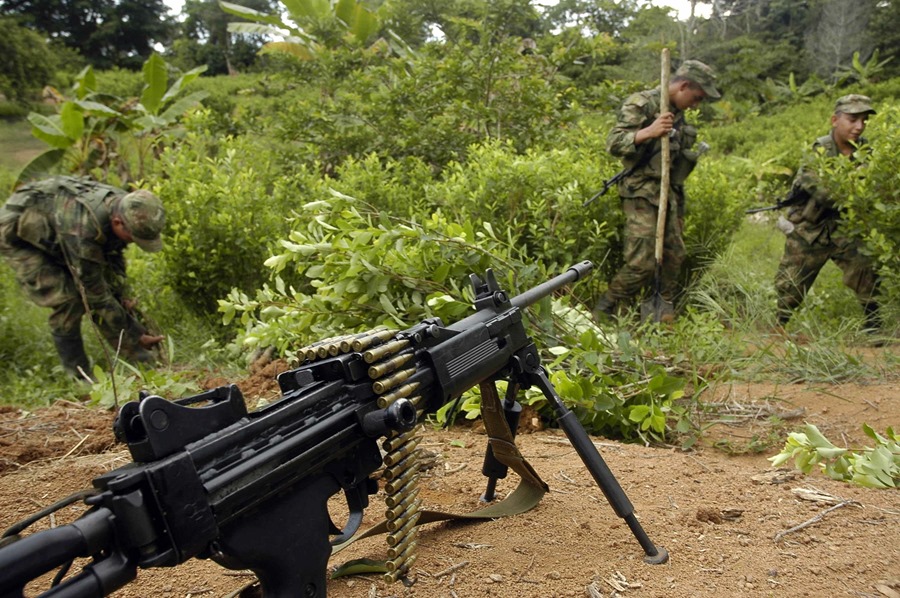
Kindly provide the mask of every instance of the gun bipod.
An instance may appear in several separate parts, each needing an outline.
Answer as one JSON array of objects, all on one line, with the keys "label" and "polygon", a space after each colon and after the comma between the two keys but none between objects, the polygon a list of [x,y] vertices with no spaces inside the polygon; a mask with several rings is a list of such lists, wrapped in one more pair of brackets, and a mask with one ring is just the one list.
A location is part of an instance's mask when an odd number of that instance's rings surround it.
[{"label": "gun bipod", "polygon": [[619,483],[592,442],[575,414],[566,407],[547,376],[546,372],[537,360],[536,352],[533,357],[522,360],[523,364],[532,364],[523,373],[529,383],[539,388],[552,406],[557,416],[557,421],[563,430],[616,514],[625,521],[645,553],[644,561],[649,564],[662,564],[668,561],[668,553],[663,547],[654,545],[635,516],[633,506]]}]

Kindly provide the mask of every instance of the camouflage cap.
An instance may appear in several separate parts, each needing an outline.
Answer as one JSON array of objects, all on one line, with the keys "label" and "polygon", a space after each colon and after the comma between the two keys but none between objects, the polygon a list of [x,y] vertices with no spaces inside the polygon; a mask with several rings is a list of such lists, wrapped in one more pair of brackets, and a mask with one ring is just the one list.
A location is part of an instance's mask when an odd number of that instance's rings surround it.
[{"label": "camouflage cap", "polygon": [[720,98],[721,94],[715,86],[716,76],[712,68],[704,63],[696,60],[686,60],[675,72],[675,77],[682,77],[698,84],[709,98],[716,99]]},{"label": "camouflage cap", "polygon": [[865,113],[876,114],[876,111],[872,107],[870,98],[860,94],[850,94],[841,97],[836,101],[834,113],[857,114],[861,114]]},{"label": "camouflage cap", "polygon": [[119,212],[128,231],[137,245],[146,252],[157,252],[161,250],[163,245],[160,235],[165,223],[165,211],[159,198],[154,194],[146,190],[140,189],[123,196],[120,201]]}]

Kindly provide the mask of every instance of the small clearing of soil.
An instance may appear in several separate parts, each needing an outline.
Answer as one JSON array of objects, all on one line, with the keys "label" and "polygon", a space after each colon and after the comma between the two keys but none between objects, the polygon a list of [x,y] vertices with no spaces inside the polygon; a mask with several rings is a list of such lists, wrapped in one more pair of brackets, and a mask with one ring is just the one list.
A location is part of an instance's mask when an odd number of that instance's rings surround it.
[{"label": "small clearing of soil", "polygon": [[[689,452],[673,448],[652,448],[593,438],[596,445],[633,504],[637,516],[652,541],[668,549],[670,561],[661,565],[645,564],[641,548],[623,521],[616,516],[561,430],[520,431],[516,444],[551,489],[538,506],[526,514],[474,524],[440,523],[421,527],[412,585],[385,584],[377,574],[328,581],[330,598],[406,596],[413,597],[554,597],[839,596],[900,597],[900,493],[895,490],[873,490],[834,481],[818,473],[807,476],[788,470],[774,471],[765,459],[781,449],[786,434],[806,421],[816,424],[836,445],[865,446],[860,427],[865,421],[878,430],[900,427],[900,384],[889,377],[885,383],[830,385],[719,384],[701,398],[716,407],[709,438]],[[13,408],[0,409],[0,527],[4,528],[74,491],[89,487],[91,478],[131,461],[111,433],[112,414],[62,400],[50,408],[27,414]],[[424,506],[461,513],[476,510],[485,484],[481,469],[486,437],[477,426],[427,431],[420,446],[438,455],[434,465],[420,483]],[[139,570],[138,579],[113,595],[123,597],[221,597],[254,581],[250,573],[224,570],[210,561],[192,560],[173,569]],[[332,567],[358,557],[385,558],[384,537],[362,540],[330,559]],[[276,362],[239,385],[247,397],[273,398],[273,376],[283,364]],[[384,511],[379,491],[366,513],[363,529],[380,520]],[[84,511],[78,504],[56,514],[56,525],[69,521]],[[500,498],[514,489],[518,477],[512,474],[497,485]],[[46,519],[32,528],[46,529]]]}]

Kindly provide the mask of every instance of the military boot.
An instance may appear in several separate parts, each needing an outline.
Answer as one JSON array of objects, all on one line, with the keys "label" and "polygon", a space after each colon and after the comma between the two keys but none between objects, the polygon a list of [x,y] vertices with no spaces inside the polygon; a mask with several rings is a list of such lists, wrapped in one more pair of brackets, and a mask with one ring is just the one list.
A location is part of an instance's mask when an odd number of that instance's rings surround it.
[{"label": "military boot", "polygon": [[63,335],[52,334],[53,341],[65,371],[70,375],[75,378],[83,380],[85,375],[90,377],[90,368],[89,361],[86,355],[81,335],[77,334]]},{"label": "military boot", "polygon": [[863,305],[865,317],[865,328],[869,331],[875,333],[881,330],[883,323],[880,314],[880,307],[878,303],[874,301],[870,301]]},{"label": "military boot", "polygon": [[616,301],[610,297],[608,293],[604,293],[596,303],[592,311],[595,320],[598,321],[614,317],[616,313]]}]

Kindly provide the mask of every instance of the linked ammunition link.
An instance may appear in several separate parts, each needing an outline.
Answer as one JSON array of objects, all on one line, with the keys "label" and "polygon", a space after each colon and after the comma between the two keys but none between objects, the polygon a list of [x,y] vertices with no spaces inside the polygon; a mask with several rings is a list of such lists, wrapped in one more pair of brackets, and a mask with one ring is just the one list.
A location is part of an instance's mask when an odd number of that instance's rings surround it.
[{"label": "linked ammunition link", "polygon": [[412,565],[416,559],[416,546],[417,526],[422,502],[419,497],[418,446],[421,441],[423,429],[421,425],[409,431],[385,440],[382,444],[382,448],[385,452],[384,460],[385,468],[383,475],[385,481],[386,526],[389,532],[387,539],[388,547],[386,564],[388,571],[383,577],[385,583],[391,583],[408,574]]},{"label": "linked ammunition link", "polygon": [[[423,428],[420,424],[412,430],[386,438],[382,444],[384,469],[382,476],[384,482],[388,552],[387,571],[382,578],[389,584],[407,575],[416,559],[417,523],[420,517],[418,446],[422,439]],[[408,398],[416,407],[418,421],[422,421],[424,415],[422,389],[419,381],[409,381],[417,373],[416,352],[411,340],[397,335],[397,330],[377,329],[359,333],[328,338],[302,348],[298,354],[309,362],[351,352],[360,353],[364,362],[369,365],[367,372],[380,409],[385,409],[399,399]]]},{"label": "linked ammunition link", "polygon": [[320,340],[302,348],[298,352],[299,357],[308,361],[312,361],[355,351],[361,351],[370,346],[380,344],[394,336],[397,330],[377,329],[359,333],[335,336]]}]

